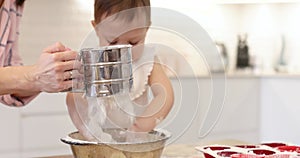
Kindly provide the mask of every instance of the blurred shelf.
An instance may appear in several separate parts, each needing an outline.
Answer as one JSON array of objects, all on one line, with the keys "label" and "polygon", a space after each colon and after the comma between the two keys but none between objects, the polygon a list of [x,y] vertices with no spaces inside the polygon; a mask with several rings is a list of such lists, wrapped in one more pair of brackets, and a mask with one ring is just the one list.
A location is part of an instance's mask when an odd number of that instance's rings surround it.
[{"label": "blurred shelf", "polygon": [[300,3],[300,0],[216,0],[216,4],[256,4],[271,3]]},{"label": "blurred shelf", "polygon": [[229,72],[225,73],[221,73],[203,74],[186,75],[170,76],[168,76],[172,79],[181,78],[300,78],[300,73],[285,73],[269,72],[261,73],[243,72]]}]

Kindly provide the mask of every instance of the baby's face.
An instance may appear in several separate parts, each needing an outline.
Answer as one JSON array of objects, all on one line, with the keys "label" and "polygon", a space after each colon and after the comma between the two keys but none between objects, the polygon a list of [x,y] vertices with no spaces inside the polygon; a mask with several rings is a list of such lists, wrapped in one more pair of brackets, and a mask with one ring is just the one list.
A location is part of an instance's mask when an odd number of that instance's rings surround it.
[{"label": "baby's face", "polygon": [[132,55],[133,61],[136,60],[142,55],[143,47],[147,30],[146,28],[142,28],[138,29],[132,30],[123,34],[118,37],[113,37],[105,34],[101,37],[100,38],[100,42],[101,46],[116,45],[124,44],[128,44],[132,45]]},{"label": "baby's face", "polygon": [[145,42],[145,38],[148,30],[148,26],[146,27],[144,20],[145,19],[139,18],[138,17],[136,18],[130,22],[122,20],[115,19],[113,20],[107,20],[103,23],[101,23],[95,27],[96,32],[98,37],[99,37],[100,46],[116,45],[125,44],[129,44],[133,46],[132,51],[132,55],[133,61],[137,59],[142,55],[144,42]]},{"label": "baby's face", "polygon": [[144,44],[145,38],[147,31],[147,29],[145,28],[140,28],[138,29],[132,30],[124,33],[117,37],[114,36],[109,33],[111,32],[104,32],[99,34],[100,36],[100,42],[101,46],[114,45],[125,44],[129,44],[133,46],[139,45],[140,44]]}]

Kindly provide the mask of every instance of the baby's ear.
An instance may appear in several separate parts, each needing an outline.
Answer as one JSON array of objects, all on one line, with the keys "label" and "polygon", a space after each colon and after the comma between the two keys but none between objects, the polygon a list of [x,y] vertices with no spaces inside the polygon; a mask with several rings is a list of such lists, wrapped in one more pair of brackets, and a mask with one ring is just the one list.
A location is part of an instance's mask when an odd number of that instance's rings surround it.
[{"label": "baby's ear", "polygon": [[91,23],[94,28],[96,27],[96,24],[94,20],[91,20]]}]

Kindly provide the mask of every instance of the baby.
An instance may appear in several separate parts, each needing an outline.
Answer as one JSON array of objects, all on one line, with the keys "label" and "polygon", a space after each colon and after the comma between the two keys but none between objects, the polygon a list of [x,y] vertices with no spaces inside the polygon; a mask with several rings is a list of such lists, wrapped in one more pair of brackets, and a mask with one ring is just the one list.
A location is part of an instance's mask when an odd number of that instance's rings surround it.
[{"label": "baby", "polygon": [[[95,0],[94,9],[94,18],[92,24],[99,39],[99,45],[104,46],[124,44],[128,44],[132,45],[132,52],[133,84],[132,91],[129,95],[131,101],[135,108],[135,113],[133,122],[129,125],[123,125],[129,128],[130,131],[141,132],[148,132],[155,128],[169,113],[173,105],[174,99],[172,86],[169,79],[166,75],[158,59],[155,54],[154,50],[144,45],[147,32],[151,24],[150,0]],[[88,126],[84,125],[78,114],[78,106],[76,110],[74,98],[76,97],[76,93],[68,93],[67,100],[68,109],[72,120],[78,130],[86,137],[88,137]],[[108,116],[116,125],[123,120],[113,115]],[[152,97],[149,99],[149,91],[152,92]],[[82,106],[83,109],[88,107]],[[77,101],[76,104],[80,104]]]}]

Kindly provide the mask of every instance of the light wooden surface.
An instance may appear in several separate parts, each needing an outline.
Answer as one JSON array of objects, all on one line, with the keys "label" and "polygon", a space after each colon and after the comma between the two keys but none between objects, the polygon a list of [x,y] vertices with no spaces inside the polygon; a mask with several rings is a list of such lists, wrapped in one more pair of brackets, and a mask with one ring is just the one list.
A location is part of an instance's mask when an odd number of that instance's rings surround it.
[{"label": "light wooden surface", "polygon": [[[222,141],[206,142],[200,142],[196,144],[174,144],[166,146],[163,152],[162,157],[163,158],[201,158],[204,156],[194,148],[197,146],[202,146],[215,144],[224,145],[232,145],[245,144],[249,144],[247,143],[242,141],[236,140],[220,140]],[[73,158],[73,156],[69,155],[60,155],[62,156],[57,156],[43,157],[46,158]]]}]

